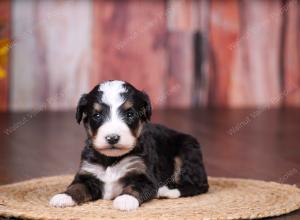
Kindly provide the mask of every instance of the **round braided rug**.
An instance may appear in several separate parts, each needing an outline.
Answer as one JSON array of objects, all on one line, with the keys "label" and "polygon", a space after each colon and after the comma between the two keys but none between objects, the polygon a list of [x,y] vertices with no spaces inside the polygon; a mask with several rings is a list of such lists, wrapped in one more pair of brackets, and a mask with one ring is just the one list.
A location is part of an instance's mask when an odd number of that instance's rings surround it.
[{"label": "round braided rug", "polygon": [[113,209],[112,205],[112,201],[99,200],[78,206],[65,208],[55,208],[49,207],[48,202],[51,197],[55,194],[63,191],[72,180],[72,176],[58,176],[41,178],[9,185],[0,186],[0,216],[25,218],[30,219],[126,219],[130,220],[151,219],[175,219],[204,220],[222,219],[226,220],[233,219],[249,219],[276,216],[296,210],[300,208],[300,189],[294,186],[282,184],[252,180],[221,178],[209,178],[210,189],[207,194],[186,198],[153,200],[144,204],[135,211],[124,212]]}]

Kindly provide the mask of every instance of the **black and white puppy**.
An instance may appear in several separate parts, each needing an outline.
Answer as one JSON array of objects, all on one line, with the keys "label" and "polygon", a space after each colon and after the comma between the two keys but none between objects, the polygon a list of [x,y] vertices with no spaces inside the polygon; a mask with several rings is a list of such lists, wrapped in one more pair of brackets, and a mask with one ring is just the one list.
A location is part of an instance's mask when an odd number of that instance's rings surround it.
[{"label": "black and white puppy", "polygon": [[99,199],[113,200],[113,207],[120,210],[133,210],[137,208],[143,203],[154,198],[175,198],[196,195],[207,192],[209,188],[199,143],[192,136],[172,130],[161,125],[150,123],[151,111],[151,105],[148,95],[138,90],[128,83],[114,80],[104,82],[97,86],[89,93],[82,96],[78,104],[76,116],[78,124],[83,119],[88,138],[82,154],[80,167],[73,181],[67,188],[65,192],[55,195],[50,201],[50,205],[56,207],[63,207],[72,206]]}]

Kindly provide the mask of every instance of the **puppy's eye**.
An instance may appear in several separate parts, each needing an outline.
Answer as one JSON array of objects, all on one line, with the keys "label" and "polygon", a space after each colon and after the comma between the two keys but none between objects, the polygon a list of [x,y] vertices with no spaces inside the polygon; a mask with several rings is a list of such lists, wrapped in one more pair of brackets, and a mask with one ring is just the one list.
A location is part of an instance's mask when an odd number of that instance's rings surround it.
[{"label": "puppy's eye", "polygon": [[130,111],[127,111],[125,115],[126,115],[126,118],[131,119],[134,117],[134,112],[132,110],[128,110]]},{"label": "puppy's eye", "polygon": [[100,113],[96,113],[92,116],[93,120],[98,120],[102,118],[102,114]]}]

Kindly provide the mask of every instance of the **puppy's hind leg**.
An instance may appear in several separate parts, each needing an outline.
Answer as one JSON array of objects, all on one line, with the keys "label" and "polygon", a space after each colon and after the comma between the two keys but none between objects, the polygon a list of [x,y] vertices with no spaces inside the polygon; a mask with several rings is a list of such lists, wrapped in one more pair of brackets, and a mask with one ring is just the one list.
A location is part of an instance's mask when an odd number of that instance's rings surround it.
[{"label": "puppy's hind leg", "polygon": [[176,157],[174,163],[175,170],[174,168],[175,186],[180,192],[180,196],[183,197],[196,195],[201,194],[207,192],[209,187],[207,177],[202,158],[202,155],[199,143],[193,137],[188,137],[184,142],[177,158]]}]

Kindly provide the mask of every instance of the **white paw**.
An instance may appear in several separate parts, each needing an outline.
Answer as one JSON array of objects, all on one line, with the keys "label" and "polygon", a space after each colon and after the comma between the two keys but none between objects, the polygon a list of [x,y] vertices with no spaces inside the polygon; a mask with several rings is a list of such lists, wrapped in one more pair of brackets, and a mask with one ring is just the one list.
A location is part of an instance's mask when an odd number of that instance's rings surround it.
[{"label": "white paw", "polygon": [[125,194],[120,196],[119,196],[114,199],[113,203],[113,207],[117,209],[122,210],[128,211],[137,209],[139,207],[139,203],[137,199],[134,197],[130,195]]},{"label": "white paw", "polygon": [[157,196],[159,198],[172,198],[170,199],[179,198],[180,196],[180,191],[177,189],[170,189],[166,186],[162,186],[164,187],[160,187],[158,191]]},{"label": "white paw", "polygon": [[50,203],[49,201],[50,206],[57,207],[65,207],[74,206],[76,204],[72,198],[72,197],[66,194],[58,194],[54,196],[50,199]]}]

